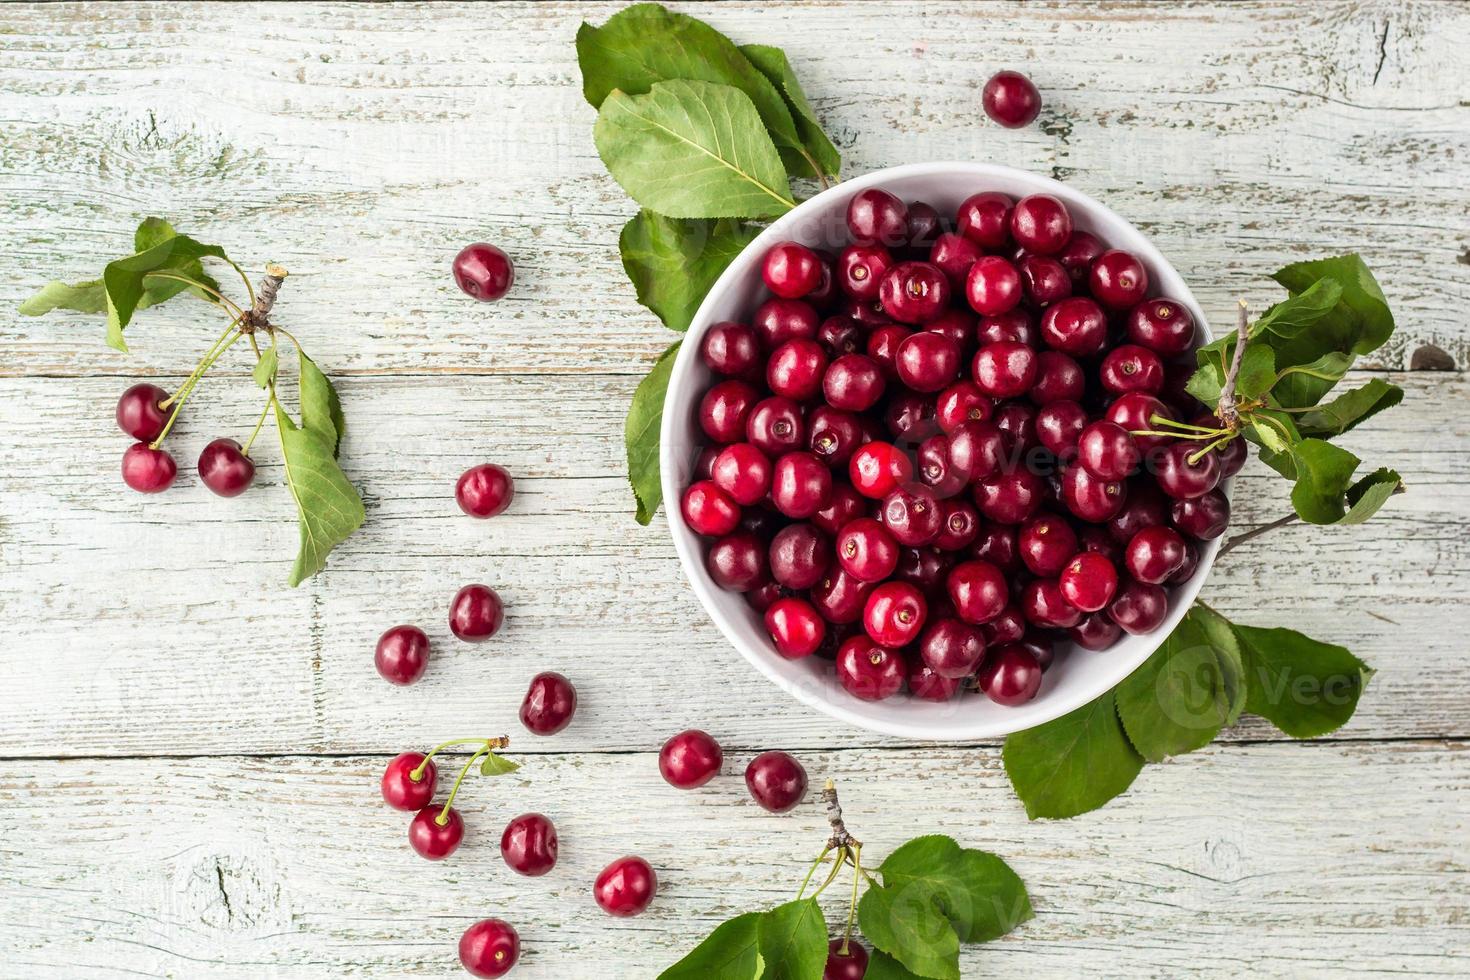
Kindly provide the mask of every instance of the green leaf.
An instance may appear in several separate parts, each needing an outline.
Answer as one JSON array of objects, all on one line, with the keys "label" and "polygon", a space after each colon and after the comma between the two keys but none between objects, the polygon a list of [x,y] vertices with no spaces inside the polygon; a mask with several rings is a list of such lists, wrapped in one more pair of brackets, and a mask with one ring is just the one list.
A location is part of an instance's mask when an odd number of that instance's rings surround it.
[{"label": "green leaf", "polygon": [[135,231],[134,248],[134,253],[141,253],[177,235],[171,223],[165,219],[154,217],[149,217],[144,219]]},{"label": "green leaf", "polygon": [[635,391],[625,423],[625,437],[629,480],[637,502],[636,520],[643,525],[649,524],[662,499],[659,458],[661,421],[663,404],[674,360],[679,344],[675,343],[662,354]]},{"label": "green leaf", "polygon": [[1293,446],[1292,453],[1296,468],[1296,482],[1290,498],[1299,517],[1310,523],[1324,525],[1338,523],[1346,514],[1346,493],[1360,460],[1352,453],[1319,439],[1307,439]]},{"label": "green leaf", "polygon": [[322,569],[331,550],[350,536],[363,523],[365,512],[361,499],[336,462],[330,445],[319,433],[299,427],[278,406],[276,414],[283,454],[285,479],[297,505],[300,523],[300,548],[290,575],[289,584],[295,586]]},{"label": "green leaf", "polygon": [[1274,453],[1289,453],[1290,445],[1283,434],[1276,428],[1269,423],[1254,418],[1251,422],[1251,429],[1261,444]]},{"label": "green leaf", "polygon": [[729,920],[716,927],[707,937],[686,956],[658,975],[657,980],[756,980],[763,974],[764,962],[759,950],[758,924],[762,917],[762,913],[747,913]]},{"label": "green leaf", "polygon": [[939,980],[958,980],[959,939],[948,919],[939,911],[928,888],[921,886],[894,887],[870,885],[859,903],[858,916],[862,933],[879,949],[891,955],[913,973]]},{"label": "green leaf", "polygon": [[1338,352],[1328,352],[1310,363],[1286,367],[1279,374],[1271,391],[1278,404],[1290,408],[1301,408],[1313,406],[1337,383],[1350,368],[1355,360],[1355,355]]},{"label": "green leaf", "polygon": [[639,302],[657,315],[668,328],[679,331],[686,331],[704,297],[727,266],[759,233],[760,229],[744,225],[732,219],[677,219],[667,218],[644,209],[626,223],[619,238],[624,269],[635,287]]},{"label": "green leaf", "polygon": [[1370,518],[1384,505],[1391,496],[1404,490],[1401,478],[1395,470],[1381,468],[1352,485],[1346,492],[1348,511],[1337,523],[1343,525],[1361,524]]},{"label": "green leaf", "polygon": [[868,966],[864,976],[864,980],[921,980],[918,974],[913,973],[888,954],[877,948],[870,951]]},{"label": "green leaf", "polygon": [[1147,761],[1159,762],[1168,757],[1193,751],[1211,742],[1222,727],[1238,717],[1244,698],[1241,655],[1234,636],[1225,625],[1204,622],[1213,615],[1201,607],[1193,608],[1147,661],[1117,686],[1116,709],[1130,742]]},{"label": "green leaf", "polygon": [[1283,732],[1295,738],[1312,738],[1335,731],[1349,720],[1373,671],[1343,647],[1319,642],[1291,629],[1246,627],[1232,624],[1244,657],[1247,683],[1246,710],[1267,719]]},{"label": "green leaf", "polygon": [[1341,288],[1341,295],[1332,315],[1352,334],[1351,343],[1338,349],[1362,355],[1376,349],[1386,342],[1394,329],[1394,319],[1379,285],[1359,255],[1350,254],[1341,256],[1294,264],[1283,268],[1273,275],[1274,279],[1294,294],[1302,293],[1323,279],[1331,279]]},{"label": "green leaf", "polygon": [[[1236,383],[1237,394],[1246,398],[1259,398],[1269,390],[1275,379],[1275,363],[1273,350],[1265,344],[1249,343],[1245,350]],[[1224,381],[1225,373],[1213,358],[1204,362],[1186,384],[1186,390],[1207,405],[1212,406],[1218,402]],[[1223,353],[1228,357],[1233,357],[1234,343]]]},{"label": "green leaf", "polygon": [[764,963],[763,980],[812,980],[820,976],[827,958],[827,929],[820,906],[814,899],[806,898],[786,903],[761,914],[757,926],[757,934],[760,956]]},{"label": "green leaf", "polygon": [[589,103],[598,109],[615,90],[630,95],[645,95],[658,83],[673,80],[698,81],[733,87],[748,96],[787,169],[800,176],[817,177],[817,168],[792,117],[789,101],[778,91],[779,83],[760,70],[724,35],[698,19],[670,11],[655,3],[635,4],[613,15],[601,28],[583,23],[576,34],[578,60],[583,76],[583,92]]},{"label": "green leaf", "polygon": [[275,380],[278,369],[278,348],[273,344],[263,352],[251,374],[258,386],[263,389],[269,387]]},{"label": "green leaf", "polygon": [[670,80],[654,84],[646,95],[631,96],[615,91],[603,102],[594,130],[594,143],[610,173],[639,204],[667,216],[684,218],[775,217],[793,208],[785,169],[748,96],[731,86],[699,81]]},{"label": "green leaf", "polygon": [[153,273],[175,274],[214,288],[218,285],[203,274],[199,260],[206,256],[228,260],[220,246],[203,244],[187,236],[173,235],[132,256],[111,262],[105,267],[102,279],[107,298],[108,328],[107,342],[118,350],[128,350],[122,333],[139,307],[162,301],[192,287],[175,279],[155,277],[145,285],[145,280]]},{"label": "green leaf", "polygon": [[17,312],[27,316],[39,316],[56,309],[63,309],[86,313],[103,312],[106,308],[106,294],[101,279],[73,284],[69,284],[59,281],[52,281],[21,304]]},{"label": "green leaf", "polygon": [[1136,777],[1145,761],[1128,739],[1115,709],[1113,691],[1053,721],[1006,737],[1002,758],[1009,779],[1031,818],[1066,818],[1097,809],[1126,790]]},{"label": "green leaf", "polygon": [[339,455],[341,439],[345,436],[345,419],[337,392],[331,382],[310,357],[298,350],[299,396],[303,428],[317,433],[332,446],[334,456]]},{"label": "green leaf", "polygon": [[1281,338],[1292,338],[1313,327],[1334,311],[1341,298],[1343,288],[1333,279],[1320,279],[1308,287],[1269,308],[1266,313],[1253,324],[1249,334],[1254,337],[1267,332]]},{"label": "green leaf", "polygon": [[[835,177],[840,172],[841,155],[825,133],[793,71],[784,50],[773,46],[751,44],[741,46],[740,50],[758,70],[768,78],[781,92],[794,120],[798,134],[811,159],[815,160],[823,173]],[[800,175],[807,175],[801,168],[795,168],[794,172]]]},{"label": "green leaf", "polygon": [[926,888],[942,913],[948,918],[961,942],[982,943],[1003,936],[1031,917],[1033,913],[1024,884],[1004,860],[989,852],[962,848],[949,836],[933,835],[911,839],[890,854],[879,868],[886,886],[893,888]]},{"label": "green leaf", "polygon": [[496,776],[511,773],[521,768],[521,764],[508,759],[494,752],[490,752],[484,758],[480,767],[480,773],[484,776]]},{"label": "green leaf", "polygon": [[1395,385],[1374,377],[1364,386],[1346,392],[1315,411],[1301,415],[1298,422],[1303,435],[1329,437],[1340,435],[1381,411],[1399,404],[1404,396],[1404,391]]}]

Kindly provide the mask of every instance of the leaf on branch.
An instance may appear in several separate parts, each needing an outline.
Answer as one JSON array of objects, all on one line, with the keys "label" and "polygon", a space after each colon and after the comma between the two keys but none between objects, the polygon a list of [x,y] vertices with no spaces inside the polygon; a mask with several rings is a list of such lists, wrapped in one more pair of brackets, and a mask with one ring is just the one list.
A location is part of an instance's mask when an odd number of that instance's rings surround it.
[{"label": "leaf on branch", "polygon": [[632,96],[616,90],[603,101],[594,130],[594,142],[609,172],[639,204],[666,216],[683,218],[774,217],[794,208],[785,168],[749,97],[735,87],[699,81],[672,80],[655,83],[647,94]]},{"label": "leaf on branch", "polygon": [[1294,630],[1279,628],[1269,629],[1231,624],[1244,658],[1246,686],[1246,711],[1266,719],[1292,738],[1314,738],[1336,730],[1351,718],[1364,688],[1374,671],[1343,647],[1316,641]]},{"label": "leaf on branch", "polygon": [[1336,385],[1351,367],[1355,360],[1355,355],[1339,352],[1330,352],[1306,364],[1288,366],[1282,369],[1270,391],[1278,404],[1287,408],[1303,408],[1316,405],[1324,395]]},{"label": "leaf on branch", "polygon": [[762,913],[756,926],[760,957],[764,963],[763,980],[806,980],[820,976],[828,954],[826,925],[819,905],[814,899],[806,898],[786,903]]},{"label": "leaf on branch", "polygon": [[763,913],[746,913],[720,924],[691,952],[672,966],[658,975],[657,980],[757,980],[764,972],[764,961],[761,955],[758,934],[758,925]]},{"label": "leaf on branch", "polygon": [[1299,417],[1298,424],[1304,436],[1329,438],[1346,432],[1379,412],[1399,404],[1404,396],[1404,390],[1377,377],[1361,387],[1345,392],[1329,403]]},{"label": "leaf on branch", "polygon": [[912,972],[888,954],[879,949],[870,950],[868,966],[863,980],[922,980],[919,975]]},{"label": "leaf on branch", "polygon": [[[782,92],[808,156],[827,176],[838,176],[842,157],[824,131],[782,49],[772,46],[752,44],[741,46],[740,51]],[[816,176],[803,167],[791,167],[788,163],[788,169],[799,176]]]},{"label": "leaf on branch", "polygon": [[877,948],[891,955],[911,972],[937,980],[958,980],[959,939],[951,923],[937,908],[931,890],[922,886],[886,886],[870,885],[859,902],[858,917],[862,933]]},{"label": "leaf on branch", "polygon": [[1293,264],[1276,272],[1272,278],[1294,294],[1301,294],[1323,279],[1334,281],[1342,291],[1333,312],[1334,317],[1342,326],[1340,331],[1350,342],[1337,349],[1361,355],[1375,350],[1388,340],[1395,327],[1394,319],[1379,285],[1361,257],[1355,254]]},{"label": "leaf on branch", "polygon": [[340,442],[345,435],[345,418],[338,395],[332,383],[309,356],[298,350],[299,393],[302,427],[318,434],[332,446],[334,458],[340,454]]},{"label": "leaf on branch", "polygon": [[288,581],[293,587],[322,569],[331,550],[350,536],[363,523],[365,512],[361,499],[336,462],[329,442],[315,431],[297,427],[288,415],[278,407],[276,413],[283,455],[285,480],[297,505],[300,524],[300,548]]},{"label": "leaf on branch", "polygon": [[637,503],[636,520],[643,525],[649,524],[662,501],[659,455],[660,451],[660,430],[664,400],[674,360],[679,344],[675,343],[662,354],[635,391],[625,423],[625,438],[629,479]]},{"label": "leaf on branch", "polygon": [[1361,461],[1355,455],[1320,439],[1304,439],[1292,448],[1292,457],[1295,463],[1296,481],[1291,497],[1296,512],[1306,522],[1322,525],[1362,523],[1371,517],[1402,485],[1398,473],[1383,468],[1354,484],[1353,475]]},{"label": "leaf on branch", "polygon": [[484,776],[496,776],[511,773],[521,768],[521,764],[506,758],[494,752],[489,752],[484,758],[480,767],[480,773]]},{"label": "leaf on branch", "polygon": [[1027,892],[1022,881],[1004,860],[991,853],[974,849],[963,849],[951,838],[942,834],[913,838],[890,854],[878,869],[888,887],[898,889],[926,889],[940,911],[948,918],[961,942],[983,943],[1007,934],[1033,915]]},{"label": "leaf on branch", "polygon": [[[1274,355],[1270,347],[1262,344],[1248,344],[1242,357],[1241,368],[1236,380],[1236,391],[1239,396],[1252,399],[1262,397],[1269,390],[1276,377]],[[1214,406],[1219,400],[1226,374],[1216,359],[1203,359],[1201,365],[1186,384],[1186,390],[1208,406]],[[1234,342],[1223,353],[1228,358],[1233,357]]]},{"label": "leaf on branch", "polygon": [[253,379],[261,389],[266,389],[275,381],[278,370],[278,348],[272,343],[261,355],[252,372]]},{"label": "leaf on branch", "polygon": [[1126,736],[1115,707],[1114,695],[1111,691],[1096,700],[1050,722],[1006,737],[1002,759],[1008,776],[1030,819],[1071,817],[1100,807],[1129,788],[1145,761]]},{"label": "leaf on branch", "polygon": [[620,249],[624,268],[637,293],[639,302],[657,315],[668,328],[681,332],[687,329],[704,297],[727,266],[759,233],[760,229],[742,224],[734,219],[671,219],[644,209],[627,222],[620,236]]}]

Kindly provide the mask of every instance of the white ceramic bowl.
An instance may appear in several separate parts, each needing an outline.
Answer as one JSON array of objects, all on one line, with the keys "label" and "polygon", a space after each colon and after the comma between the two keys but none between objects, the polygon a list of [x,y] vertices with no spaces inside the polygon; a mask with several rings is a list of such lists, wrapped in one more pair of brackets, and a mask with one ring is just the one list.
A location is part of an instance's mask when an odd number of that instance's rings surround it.
[{"label": "white ceramic bowl", "polygon": [[1102,653],[1062,645],[1036,699],[1019,707],[1004,707],[972,694],[941,705],[901,695],[877,702],[861,701],[841,689],[829,661],[814,657],[793,661],[781,657],[772,646],[761,616],[738,594],[720,589],[705,570],[705,543],[684,522],[678,505],[704,438],[697,421],[697,405],[713,378],[698,354],[702,338],[710,324],[724,320],[747,321],[757,305],[769,296],[761,279],[760,260],[770,245],[787,239],[827,248],[841,244],[848,199],[865,188],[880,187],[907,201],[923,200],[950,217],[965,198],[980,191],[999,191],[1016,198],[1038,193],[1052,194],[1067,205],[1076,228],[1096,234],[1105,246],[1134,252],[1149,270],[1152,294],[1172,297],[1187,307],[1196,320],[1199,344],[1210,340],[1205,318],[1181,276],[1139,230],[1097,201],[1058,181],[1003,166],[958,162],[902,165],[847,180],[801,204],[769,227],[727,267],[699,308],[674,363],[663,410],[660,459],[665,509],[682,566],[697,596],[724,635],[755,668],[795,698],[835,718],[872,731],[915,739],[970,740],[998,737],[1052,720],[1100,696],[1141,665],[1178,623],[1199,592],[1219,548],[1219,539],[1202,544],[1197,572],[1189,582],[1171,590],[1169,615],[1154,634],[1125,637]]}]

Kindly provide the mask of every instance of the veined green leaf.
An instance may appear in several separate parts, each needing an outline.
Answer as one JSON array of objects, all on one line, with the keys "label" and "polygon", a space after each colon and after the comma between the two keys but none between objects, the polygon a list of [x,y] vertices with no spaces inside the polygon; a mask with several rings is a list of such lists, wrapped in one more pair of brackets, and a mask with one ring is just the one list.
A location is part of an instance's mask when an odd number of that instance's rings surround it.
[{"label": "veined green leaf", "polygon": [[1346,492],[1348,510],[1337,523],[1343,525],[1354,525],[1363,523],[1373,516],[1393,495],[1404,490],[1401,478],[1396,471],[1386,468],[1380,468],[1349,487]]},{"label": "veined green leaf", "polygon": [[949,919],[961,942],[983,943],[1007,934],[1033,915],[1027,892],[1021,880],[1005,861],[993,854],[975,849],[963,849],[949,836],[931,835],[912,839],[890,854],[878,869],[887,887],[898,889],[927,889],[941,913]]},{"label": "veined green leaf", "polygon": [[859,902],[858,917],[862,933],[877,948],[889,954],[914,973],[937,980],[959,980],[958,958],[959,939],[951,923],[937,908],[931,890],[922,886],[886,886],[870,885]]},{"label": "veined green leaf", "polygon": [[337,392],[329,379],[305,353],[298,350],[299,394],[302,423],[303,428],[315,432],[331,445],[334,457],[339,455],[341,440],[345,435],[345,419]]},{"label": "veined green leaf", "polygon": [[1282,369],[1270,390],[1279,405],[1289,408],[1301,408],[1313,406],[1338,382],[1351,367],[1355,359],[1355,355],[1340,352],[1330,352],[1306,364],[1288,366]]},{"label": "veined green leaf", "polygon": [[276,379],[278,368],[278,349],[273,343],[263,351],[252,373],[253,378],[259,387],[263,389],[268,388]]},{"label": "veined green leaf", "polygon": [[1344,433],[1381,411],[1399,404],[1405,395],[1402,388],[1374,377],[1361,387],[1345,392],[1329,403],[1299,417],[1298,424],[1304,436],[1328,438]]},{"label": "veined green leaf", "polygon": [[289,585],[295,586],[322,569],[331,550],[350,536],[363,523],[365,512],[361,499],[336,462],[330,444],[316,432],[296,426],[289,416],[277,407],[276,414],[284,461],[285,480],[297,505],[300,524],[300,548],[289,578]]},{"label": "veined green leaf", "polygon": [[760,956],[764,964],[763,980],[807,980],[819,977],[827,958],[827,929],[820,907],[814,899],[806,898],[786,903],[763,913],[756,924]]},{"label": "veined green leaf", "polygon": [[1335,731],[1349,720],[1373,671],[1345,648],[1317,641],[1289,628],[1266,629],[1232,624],[1244,657],[1247,687],[1246,710],[1267,719],[1292,738],[1313,738]]},{"label": "veined green leaf", "polygon": [[658,975],[657,980],[756,980],[763,974],[764,962],[759,950],[758,927],[762,913],[746,913],[721,924],[685,957]]},{"label": "veined green leaf", "polygon": [[1096,809],[1128,789],[1145,762],[1126,736],[1115,707],[1113,691],[1048,723],[1006,737],[1002,757],[1007,774],[1030,818],[1065,818]]},{"label": "veined green leaf", "polygon": [[636,390],[625,423],[625,438],[629,478],[637,503],[636,518],[640,524],[648,525],[662,500],[659,457],[661,420],[664,400],[674,360],[679,344],[675,343],[662,354]]},{"label": "veined green leaf", "polygon": [[511,773],[521,768],[521,764],[506,758],[494,752],[490,752],[483,758],[480,768],[481,776],[493,776]]},{"label": "veined green leaf", "polygon": [[[751,44],[741,46],[740,50],[760,72],[766,76],[781,92],[792,115],[798,133],[809,156],[824,174],[835,177],[840,171],[841,155],[825,133],[798,80],[784,51],[773,46]],[[800,176],[809,176],[805,168],[788,165],[788,169]]]},{"label": "veined green leaf", "polygon": [[759,233],[760,229],[729,219],[671,219],[643,209],[625,225],[620,237],[620,250],[625,271],[635,287],[639,302],[657,315],[668,328],[679,331],[686,330],[704,297],[727,266]]},{"label": "veined green leaf", "polygon": [[[1259,343],[1249,343],[1245,349],[1239,373],[1236,380],[1236,393],[1243,398],[1259,398],[1269,391],[1276,376],[1275,371],[1274,353],[1269,346]],[[1206,359],[1186,383],[1186,390],[1208,406],[1214,406],[1219,400],[1225,377],[1225,373],[1216,359]],[[1228,357],[1233,357],[1234,346],[1232,343],[1223,353]]]},{"label": "veined green leaf", "polygon": [[1376,279],[1361,258],[1356,253],[1289,265],[1273,275],[1275,280],[1294,294],[1302,293],[1324,279],[1331,279],[1341,288],[1341,294],[1333,315],[1346,325],[1351,335],[1349,344],[1336,349],[1362,354],[1375,350],[1388,340],[1395,327],[1394,319]]},{"label": "veined green leaf", "polygon": [[868,966],[863,980],[924,980],[917,974],[912,972],[888,954],[877,948],[870,951]]}]

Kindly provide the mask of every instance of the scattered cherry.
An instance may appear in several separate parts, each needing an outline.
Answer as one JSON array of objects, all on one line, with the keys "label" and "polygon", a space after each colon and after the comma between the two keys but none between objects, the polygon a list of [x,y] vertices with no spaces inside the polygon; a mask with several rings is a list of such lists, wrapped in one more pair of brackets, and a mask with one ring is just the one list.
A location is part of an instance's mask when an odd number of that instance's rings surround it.
[{"label": "scattered cherry", "polygon": [[612,862],[600,872],[595,881],[593,891],[596,902],[605,912],[616,917],[633,917],[645,911],[651,903],[657,891],[657,875],[647,861],[638,856],[625,856]]},{"label": "scattered cherry", "polygon": [[409,685],[421,678],[427,668],[429,657],[429,639],[421,629],[411,625],[400,625],[391,628],[383,633],[377,642],[374,660],[375,666],[381,677],[396,685]]},{"label": "scattered cherry", "polygon": [[[405,752],[391,760],[385,770],[380,783],[381,796],[389,806],[402,811],[417,811],[427,807],[433,799],[438,771],[432,761],[426,761],[423,754],[415,752]],[[415,781],[413,774],[422,765],[422,776]]]},{"label": "scattered cherry", "polygon": [[510,504],[514,495],[514,484],[509,472],[499,465],[487,463],[470,467],[458,479],[455,490],[456,501],[464,513],[477,519],[487,519],[502,513]]},{"label": "scattered cherry", "polygon": [[806,794],[808,783],[807,773],[799,761],[787,753],[778,751],[769,751],[756,756],[745,769],[745,782],[752,798],[763,808],[773,813],[785,813],[795,808]]},{"label": "scattered cherry", "polygon": [[482,302],[497,301],[507,294],[514,281],[514,267],[508,255],[498,247],[485,243],[477,243],[467,246],[458,253],[452,263],[453,276],[460,289],[468,295]]},{"label": "scattered cherry", "polygon": [[719,772],[723,759],[721,748],[714,738],[702,730],[690,729],[670,737],[661,748],[659,755],[659,768],[664,779],[672,786],[682,789],[693,789],[708,783]]},{"label": "scattered cherry", "polygon": [[520,721],[534,735],[548,736],[560,732],[569,725],[576,711],[578,700],[575,688],[565,676],[556,672],[549,671],[539,673],[532,678],[519,710]]},{"label": "scattered cherry", "polygon": [[161,403],[168,399],[168,393],[159,386],[147,383],[138,383],[126,389],[117,402],[115,414],[117,425],[126,434],[136,440],[147,443],[159,438],[166,427],[170,414],[169,410],[161,407]]},{"label": "scattered cherry", "polygon": [[982,92],[982,104],[986,115],[999,124],[1008,128],[1018,128],[1026,126],[1036,119],[1041,109],[1041,97],[1034,84],[1024,74],[1011,70],[1004,70],[993,75],[986,83]]},{"label": "scattered cherry", "polygon": [[502,919],[490,918],[475,923],[468,928],[460,939],[458,948],[460,961],[465,970],[475,977],[491,980],[504,976],[515,966],[519,953],[519,938],[515,929]]},{"label": "scattered cherry", "polygon": [[451,602],[449,617],[450,628],[456,637],[467,642],[482,642],[494,636],[503,623],[504,614],[502,601],[495,590],[482,584],[471,584],[460,589]]},{"label": "scattered cherry", "polygon": [[551,820],[541,813],[531,812],[515,817],[507,823],[500,841],[500,850],[505,863],[518,874],[535,877],[549,873],[557,861],[558,841],[556,830]]}]

